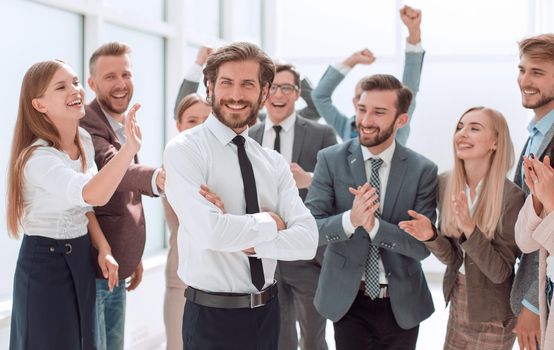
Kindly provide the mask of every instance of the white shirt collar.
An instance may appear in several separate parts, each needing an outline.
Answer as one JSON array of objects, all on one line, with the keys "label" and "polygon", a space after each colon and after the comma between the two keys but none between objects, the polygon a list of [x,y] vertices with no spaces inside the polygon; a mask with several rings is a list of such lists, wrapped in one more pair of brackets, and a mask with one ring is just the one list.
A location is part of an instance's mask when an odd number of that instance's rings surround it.
[{"label": "white shirt collar", "polygon": [[[214,135],[223,145],[226,145],[232,141],[237,135],[233,130],[224,124],[220,122],[218,118],[211,113],[207,119],[204,124]],[[248,138],[248,127],[240,134],[246,139]]]},{"label": "white shirt collar", "polygon": [[[292,114],[283,120],[280,124],[284,132],[287,132],[292,129],[295,123],[296,119],[296,112],[293,112]],[[267,131],[271,129],[275,125],[270,119],[268,115],[266,118],[265,128],[264,126],[264,131]]]},{"label": "white shirt collar", "polygon": [[393,157],[396,146],[396,142],[394,139],[392,143],[389,147],[379,154],[376,155],[372,154],[366,146],[361,145],[361,148],[364,161],[366,161],[371,158],[379,158],[383,160],[383,166],[387,166],[391,164],[392,158]]}]

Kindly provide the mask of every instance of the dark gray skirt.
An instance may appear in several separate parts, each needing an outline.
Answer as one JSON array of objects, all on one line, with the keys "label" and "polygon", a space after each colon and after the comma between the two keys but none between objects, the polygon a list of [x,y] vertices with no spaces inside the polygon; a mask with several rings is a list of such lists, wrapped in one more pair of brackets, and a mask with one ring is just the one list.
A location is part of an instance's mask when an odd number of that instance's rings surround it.
[{"label": "dark gray skirt", "polygon": [[91,257],[91,246],[88,234],[75,239],[59,240],[38,236],[30,236],[24,235],[19,254],[14,279],[12,316],[11,321],[10,350],[44,349],[61,350],[87,350],[96,349],[95,310],[95,271]]}]

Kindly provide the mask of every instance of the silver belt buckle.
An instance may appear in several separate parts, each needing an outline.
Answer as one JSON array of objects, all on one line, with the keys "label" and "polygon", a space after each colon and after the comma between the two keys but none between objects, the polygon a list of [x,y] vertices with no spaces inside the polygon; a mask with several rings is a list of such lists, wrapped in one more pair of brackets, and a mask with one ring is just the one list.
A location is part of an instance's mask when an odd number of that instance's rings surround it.
[{"label": "silver belt buckle", "polygon": [[251,293],[250,296],[250,308],[252,309],[263,306],[264,304],[262,301],[262,292],[257,292],[255,293]]},{"label": "silver belt buckle", "polygon": [[382,285],[384,286],[380,286],[379,294],[378,298],[386,298],[387,296],[388,289],[388,285]]}]

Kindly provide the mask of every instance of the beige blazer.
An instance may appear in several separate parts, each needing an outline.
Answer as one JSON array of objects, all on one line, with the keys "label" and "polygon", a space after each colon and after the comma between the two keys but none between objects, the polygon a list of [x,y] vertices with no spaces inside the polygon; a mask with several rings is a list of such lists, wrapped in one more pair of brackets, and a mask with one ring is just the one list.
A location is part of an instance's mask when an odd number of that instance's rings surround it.
[{"label": "beige blazer", "polygon": [[539,302],[541,333],[541,349],[554,349],[554,312],[550,312],[547,319],[546,288],[546,257],[554,253],[554,212],[545,217],[544,210],[539,217],[536,214],[532,204],[532,196],[529,195],[518,217],[515,228],[516,241],[523,253],[530,253],[539,250],[539,269],[538,273],[539,281]]}]

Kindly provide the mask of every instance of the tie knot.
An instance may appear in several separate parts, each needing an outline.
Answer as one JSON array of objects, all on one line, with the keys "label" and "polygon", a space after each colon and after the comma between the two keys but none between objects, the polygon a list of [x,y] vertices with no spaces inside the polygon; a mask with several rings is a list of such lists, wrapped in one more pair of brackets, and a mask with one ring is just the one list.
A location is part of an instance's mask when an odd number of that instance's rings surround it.
[{"label": "tie knot", "polygon": [[382,165],[384,161],[380,158],[370,158],[371,168],[373,170],[379,170]]},{"label": "tie knot", "polygon": [[238,135],[232,139],[232,142],[238,146],[240,146],[238,147],[244,146],[245,142],[245,138],[243,136],[239,135]]},{"label": "tie knot", "polygon": [[278,135],[282,129],[282,126],[280,125],[274,125],[273,128]]}]

